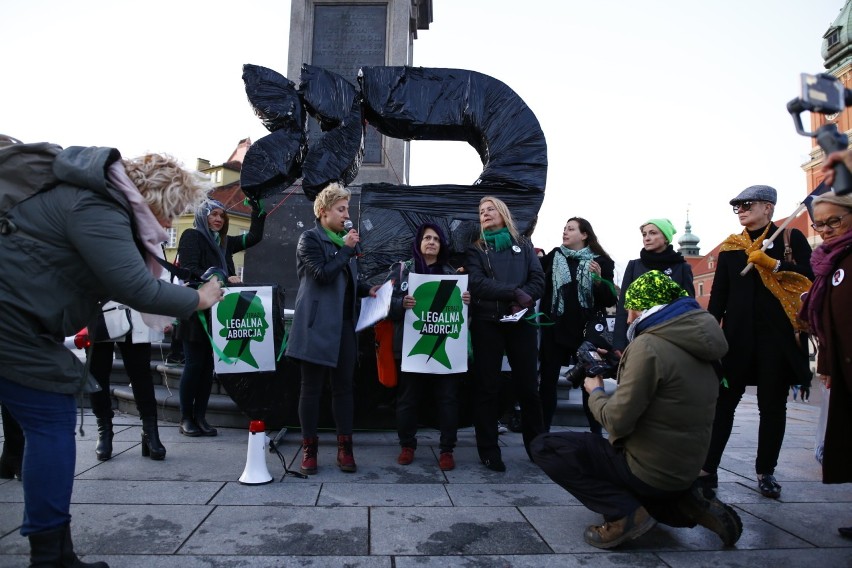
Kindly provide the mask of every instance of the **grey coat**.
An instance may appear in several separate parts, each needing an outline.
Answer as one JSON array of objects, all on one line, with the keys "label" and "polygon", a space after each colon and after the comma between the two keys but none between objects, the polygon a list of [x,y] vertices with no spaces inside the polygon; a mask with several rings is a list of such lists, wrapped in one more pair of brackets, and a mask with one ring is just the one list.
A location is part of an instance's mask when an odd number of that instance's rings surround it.
[{"label": "grey coat", "polygon": [[116,149],[71,147],[58,154],[52,169],[59,182],[55,188],[39,193],[15,206],[8,215],[19,230],[0,237],[0,334],[5,339],[0,355],[0,374],[3,378],[35,389],[70,394],[93,389],[94,379],[84,376],[84,367],[75,355],[64,347],[64,338],[77,332],[90,322],[104,300],[113,299],[143,312],[186,317],[196,309],[198,301],[198,292],[154,278],[147,269],[132,234],[130,207],[123,195],[106,180],[106,168],[121,157]]},{"label": "grey coat", "polygon": [[[292,325],[286,351],[287,356],[312,363],[332,367],[337,367],[340,344],[344,322],[343,312],[347,285],[352,285],[353,300],[358,296],[365,296],[369,291],[369,286],[358,281],[358,265],[353,248],[345,246],[338,248],[327,235],[318,221],[315,227],[301,234],[297,247],[297,271],[299,282]],[[357,315],[358,301],[353,301],[345,325],[354,325]]]}]

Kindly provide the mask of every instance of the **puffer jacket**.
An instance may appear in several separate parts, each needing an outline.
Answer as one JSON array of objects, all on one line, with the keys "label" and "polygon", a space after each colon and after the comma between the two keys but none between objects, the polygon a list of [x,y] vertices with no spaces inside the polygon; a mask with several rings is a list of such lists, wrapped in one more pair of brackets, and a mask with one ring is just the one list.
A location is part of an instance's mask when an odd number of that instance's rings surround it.
[{"label": "puffer jacket", "polygon": [[[16,205],[7,215],[18,231],[0,237],[0,331],[5,341],[0,354],[0,374],[3,378],[35,389],[70,394],[98,389],[94,379],[84,374],[84,366],[73,353],[64,347],[64,338],[73,335],[93,319],[104,300],[113,299],[143,312],[185,317],[194,311],[198,303],[197,292],[153,277],[146,267],[142,254],[134,241],[131,225],[131,209],[125,198],[106,178],[106,168],[121,157],[116,149],[71,147],[57,155],[52,168],[59,184]],[[36,176],[45,172],[32,172]]]},{"label": "puffer jacket", "polygon": [[693,298],[683,297],[637,323],[637,334],[624,352],[617,371],[618,388],[610,397],[597,390],[590,395],[589,407],[594,417],[608,430],[610,443],[623,450],[632,473],[656,489],[675,491],[687,489],[698,475],[708,452],[720,380],[710,363],[724,356],[728,346],[723,333],[712,314],[700,308]]},{"label": "puffer jacket", "polygon": [[514,299],[514,291],[518,288],[522,289],[535,301],[541,298],[544,290],[545,279],[543,269],[532,245],[528,240],[522,238],[520,242],[513,241],[513,246],[500,252],[483,243],[474,243],[467,248],[465,269],[469,276],[469,289],[471,293],[470,319],[496,321],[510,313],[510,307]]}]

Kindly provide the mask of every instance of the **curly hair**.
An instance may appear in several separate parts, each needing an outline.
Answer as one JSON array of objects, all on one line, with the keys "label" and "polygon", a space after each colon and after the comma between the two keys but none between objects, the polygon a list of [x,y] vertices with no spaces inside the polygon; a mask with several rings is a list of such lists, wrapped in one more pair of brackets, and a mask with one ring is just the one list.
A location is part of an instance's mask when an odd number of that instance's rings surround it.
[{"label": "curly hair", "polygon": [[351,199],[351,192],[338,182],[331,182],[317,195],[313,204],[313,210],[316,218],[319,219],[323,209],[328,210],[338,201],[342,199]]},{"label": "curly hair", "polygon": [[147,154],[136,158],[123,160],[127,175],[137,187],[152,211],[157,217],[171,220],[176,218],[186,211],[196,209],[205,199],[212,186],[208,176],[197,171],[184,169],[181,163],[171,156],[163,154]]}]

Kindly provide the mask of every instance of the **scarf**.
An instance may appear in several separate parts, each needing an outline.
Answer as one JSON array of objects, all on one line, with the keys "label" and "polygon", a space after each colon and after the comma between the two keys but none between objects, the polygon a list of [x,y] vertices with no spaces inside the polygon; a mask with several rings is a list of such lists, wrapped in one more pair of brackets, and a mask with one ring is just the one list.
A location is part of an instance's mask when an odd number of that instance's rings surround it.
[{"label": "scarf", "polygon": [[341,231],[340,233],[336,233],[327,228],[323,225],[321,225],[327,236],[331,239],[334,244],[341,248],[346,245],[343,238],[347,233],[347,231]]},{"label": "scarf", "polygon": [[643,264],[650,270],[658,270],[670,275],[675,266],[686,262],[681,253],[675,252],[672,245],[668,245],[662,252],[655,252],[649,251],[643,248],[640,252],[640,258]]},{"label": "scarf", "polygon": [[[782,271],[774,272],[758,265],[754,265],[753,269],[757,270],[763,284],[780,303],[795,330],[803,330],[804,327],[797,317],[801,304],[801,295],[809,290],[811,286],[810,280],[803,275],[790,271]],[[741,234],[732,234],[721,245],[720,251],[743,250],[747,256],[753,251],[762,250],[762,245],[768,233],[769,227],[774,225],[770,222],[757,239],[752,241],[746,228]]]},{"label": "scarf", "polygon": [[[411,260],[413,264],[415,272],[419,274],[443,274],[444,266],[447,265],[450,254],[449,244],[441,228],[437,225],[432,223],[426,222],[421,225],[418,230],[412,243],[412,250],[413,256]],[[438,236],[440,244],[439,250],[436,261],[430,265],[427,264],[420,251],[421,241],[426,229],[432,229]]]},{"label": "scarf", "polygon": [[805,296],[800,313],[801,317],[807,321],[821,343],[825,345],[826,335],[820,314],[836,264],[842,259],[852,246],[852,230],[828,242],[824,242],[812,253],[811,264],[815,277],[814,283],[809,293]]},{"label": "scarf", "polygon": [[588,308],[593,306],[592,276],[589,266],[594,257],[594,253],[587,247],[579,250],[570,249],[561,245],[555,252],[552,267],[552,310],[558,317],[564,313],[564,298],[560,292],[561,288],[573,281],[570,269],[567,260],[570,258],[578,260],[577,277],[578,298],[581,307]]},{"label": "scarf", "polygon": [[512,245],[511,235],[507,227],[504,227],[496,231],[486,230],[482,232],[483,237],[487,244],[493,247],[497,252],[509,249]]},{"label": "scarf", "polygon": [[[147,268],[154,278],[160,278],[162,271],[162,267],[154,258],[163,259],[162,243],[168,239],[168,235],[155,216],[137,187],[128,176],[123,165],[120,161],[116,161],[108,167],[106,175],[108,181],[114,185],[127,199],[131,207],[132,214],[135,221],[136,239],[142,244],[145,251],[144,259]],[[149,327],[160,331],[173,322],[173,317],[152,314],[140,313],[145,324]]]}]

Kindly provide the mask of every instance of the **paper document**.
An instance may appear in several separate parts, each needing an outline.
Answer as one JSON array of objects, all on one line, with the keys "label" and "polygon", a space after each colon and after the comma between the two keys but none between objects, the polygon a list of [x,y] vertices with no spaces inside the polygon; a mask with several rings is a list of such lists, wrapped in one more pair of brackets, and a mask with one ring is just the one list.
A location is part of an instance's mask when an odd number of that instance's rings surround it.
[{"label": "paper document", "polygon": [[519,321],[525,314],[529,310],[525,308],[514,314],[503,316],[500,320],[500,322],[507,322],[514,323]]},{"label": "paper document", "polygon": [[356,327],[356,332],[371,326],[385,318],[389,312],[393,289],[393,282],[389,280],[378,289],[375,297],[369,296],[362,298],[359,318]]}]

